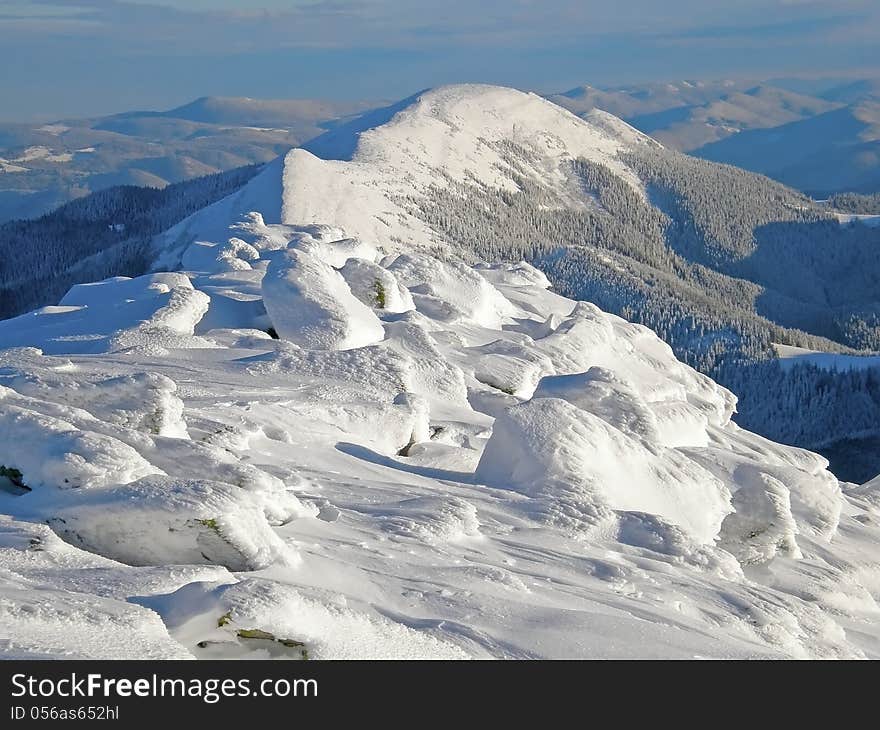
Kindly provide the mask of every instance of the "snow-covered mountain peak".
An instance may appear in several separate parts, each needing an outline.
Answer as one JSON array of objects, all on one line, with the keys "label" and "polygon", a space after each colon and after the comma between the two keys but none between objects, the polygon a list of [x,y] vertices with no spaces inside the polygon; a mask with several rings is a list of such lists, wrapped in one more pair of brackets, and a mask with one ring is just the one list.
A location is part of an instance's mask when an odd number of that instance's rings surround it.
[{"label": "snow-covered mountain peak", "polygon": [[[370,112],[317,138],[303,146],[321,158],[369,160],[374,154],[382,159],[395,151],[407,157],[418,157],[431,150],[417,146],[432,139],[441,140],[452,157],[468,153],[470,148],[483,144],[507,142],[537,149],[545,148],[548,155],[597,156],[608,155],[611,151],[636,142],[650,143],[650,139],[624,123],[616,130],[610,125],[592,125],[536,94],[505,87],[477,84],[460,84],[443,86],[421,92],[386,108]],[[445,160],[435,158],[434,165]]]},{"label": "snow-covered mountain peak", "polygon": [[250,211],[260,211],[266,222],[293,225],[319,224],[331,221],[352,236],[369,241],[386,251],[414,249],[428,250],[448,243],[425,223],[412,210],[420,200],[430,199],[435,189],[449,189],[459,185],[476,185],[517,192],[525,178],[564,202],[579,198],[572,162],[581,158],[604,165],[643,196],[643,186],[637,175],[619,159],[618,153],[658,144],[610,114],[597,111],[583,119],[535,94],[497,86],[469,84],[445,86],[419,93],[384,109],[375,110],[325,134],[273,162],[238,194],[184,221],[160,239],[160,250],[165,249],[162,266],[172,265],[182,242],[220,235],[218,225],[228,226]]}]

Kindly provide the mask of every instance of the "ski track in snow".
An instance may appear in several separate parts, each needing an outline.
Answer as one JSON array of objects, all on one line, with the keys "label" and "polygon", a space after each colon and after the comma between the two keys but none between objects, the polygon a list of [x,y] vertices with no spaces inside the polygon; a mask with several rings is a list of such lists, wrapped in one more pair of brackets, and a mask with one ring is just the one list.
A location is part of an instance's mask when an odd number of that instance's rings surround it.
[{"label": "ski track in snow", "polygon": [[[607,114],[583,121],[531,94],[471,85],[424,93],[368,131],[333,131],[310,152],[298,149],[270,165],[244,189],[186,220],[157,240],[157,274],[74,287],[61,303],[0,324],[0,589],[0,656],[14,657],[301,657],[303,647],[315,658],[618,657],[880,657],[880,482],[840,486],[822,457],[745,432],[731,422],[735,397],[674,358],[671,349],[647,329],[552,293],[545,275],[527,264],[466,264],[448,250],[438,259],[434,234],[391,206],[398,191],[422,192],[439,164],[455,179],[470,173],[492,184],[508,185],[493,141],[510,138],[540,152],[533,174],[553,176],[567,158],[588,154],[610,162],[616,150],[645,141]],[[256,629],[275,638],[240,636]]]}]

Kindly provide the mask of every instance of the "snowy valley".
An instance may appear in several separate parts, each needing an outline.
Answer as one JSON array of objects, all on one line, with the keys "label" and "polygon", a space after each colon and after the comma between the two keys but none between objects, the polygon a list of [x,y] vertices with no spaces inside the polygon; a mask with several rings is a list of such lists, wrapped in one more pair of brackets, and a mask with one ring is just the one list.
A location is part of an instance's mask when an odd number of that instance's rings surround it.
[{"label": "snowy valley", "polygon": [[[539,226],[560,231],[568,215],[602,202],[589,180],[633,207],[653,201],[642,161],[664,153],[656,143],[602,111],[581,119],[535,95],[497,87],[455,86],[429,91],[340,127],[268,164],[236,192],[200,210],[151,241],[151,273],[73,286],[58,304],[0,322],[0,651],[6,658],[560,658],[564,657],[845,658],[880,657],[880,479],[861,485],[840,483],[818,454],[773,442],[734,424],[736,396],[684,362],[650,329],[566,296],[533,264],[550,251],[525,250],[513,224],[481,225],[436,201],[479,208],[498,197],[517,215],[516,197],[531,183],[530,205],[552,212]],[[625,266],[618,250],[590,254],[611,270]],[[641,217],[641,241],[655,241],[650,221]]]}]

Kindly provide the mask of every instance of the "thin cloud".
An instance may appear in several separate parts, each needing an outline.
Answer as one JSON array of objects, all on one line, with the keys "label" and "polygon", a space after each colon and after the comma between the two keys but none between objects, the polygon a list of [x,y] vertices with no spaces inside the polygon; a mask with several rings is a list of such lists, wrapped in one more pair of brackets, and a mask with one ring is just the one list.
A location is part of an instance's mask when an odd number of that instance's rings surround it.
[{"label": "thin cloud", "polygon": [[77,107],[96,99],[130,99],[136,92],[153,101],[237,90],[246,95],[318,95],[328,97],[397,96],[437,83],[468,79],[548,88],[557,83],[609,83],[700,75],[740,76],[762,70],[806,73],[873,65],[880,39],[880,9],[875,1],[838,0],[831,6],[806,0],[741,0],[723,5],[702,0],[625,0],[616,3],[605,0],[331,0],[300,2],[288,0],[149,0],[0,0],[0,42],[4,49],[6,68],[0,87],[5,99],[74,99]]},{"label": "thin cloud", "polygon": [[742,0],[726,15],[734,19],[719,25],[719,12],[707,10],[705,2],[682,1],[662,3],[634,0],[621,4],[564,0],[485,0],[475,5],[472,0],[448,0],[444,3],[403,0],[321,0],[317,2],[272,3],[269,7],[254,7],[251,3],[227,1],[223,3],[174,0],[146,3],[117,0],[35,0],[29,3],[4,3],[0,0],[0,11],[6,5],[16,8],[16,21],[31,20],[26,29],[33,33],[50,32],[74,12],[79,23],[64,27],[72,32],[118,40],[120,52],[166,51],[181,44],[192,50],[283,48],[419,48],[426,44],[469,47],[478,44],[501,45],[519,43],[534,47],[589,40],[608,34],[682,41],[793,38],[806,37],[835,28],[868,24],[877,17],[864,12],[864,3],[842,3],[852,7],[853,12],[815,15],[813,3]]},{"label": "thin cloud", "polygon": [[762,40],[796,37],[800,38],[824,35],[835,29],[857,26],[869,20],[867,15],[806,18],[781,22],[749,25],[722,25],[694,28],[673,34],[657,36],[663,38],[706,40],[733,39]]}]

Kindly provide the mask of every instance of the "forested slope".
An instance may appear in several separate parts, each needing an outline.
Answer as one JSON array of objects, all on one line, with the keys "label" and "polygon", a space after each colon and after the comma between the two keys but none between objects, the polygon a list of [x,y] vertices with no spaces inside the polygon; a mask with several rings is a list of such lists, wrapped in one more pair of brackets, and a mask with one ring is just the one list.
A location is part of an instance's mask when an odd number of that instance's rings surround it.
[{"label": "forested slope", "polygon": [[0,226],[0,320],[44,305],[55,304],[73,284],[121,275],[134,276],[144,273],[152,262],[148,252],[148,245],[153,235],[170,227],[187,216],[238,189],[257,173],[261,166],[252,165],[175,184],[162,189],[132,186],[120,186],[101,191],[69,203],[36,220],[13,221]]},{"label": "forested slope", "polygon": [[[820,205],[769,178],[658,148],[646,148],[622,156],[644,183],[647,196],[642,196],[608,167],[581,158],[571,165],[571,182],[582,194],[577,205],[524,175],[516,178],[518,193],[466,182],[445,181],[432,187],[430,195],[408,197],[406,207],[453,243],[479,258],[524,258],[541,267],[563,295],[592,301],[602,308],[651,327],[674,348],[677,356],[740,394],[739,422],[776,440],[821,449],[841,436],[876,432],[880,423],[880,393],[873,373],[829,373],[811,366],[778,367],[773,342],[832,352],[872,351],[880,348],[880,229],[861,225],[843,226]],[[511,150],[511,158],[528,158],[528,149]]]}]

